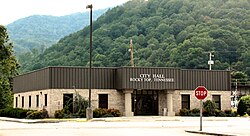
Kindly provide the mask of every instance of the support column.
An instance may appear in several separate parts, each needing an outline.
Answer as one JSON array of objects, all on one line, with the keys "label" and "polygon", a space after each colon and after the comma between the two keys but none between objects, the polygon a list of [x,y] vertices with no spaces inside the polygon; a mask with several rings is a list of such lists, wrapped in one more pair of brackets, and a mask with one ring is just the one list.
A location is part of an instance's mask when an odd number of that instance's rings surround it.
[{"label": "support column", "polygon": [[168,108],[167,112],[167,116],[175,116],[175,112],[173,110],[173,91],[168,91],[167,94],[167,108]]},{"label": "support column", "polygon": [[132,111],[132,97],[131,96],[133,92],[133,90],[124,90],[123,93],[125,93],[125,111],[124,115],[127,117],[133,116],[134,115]]}]

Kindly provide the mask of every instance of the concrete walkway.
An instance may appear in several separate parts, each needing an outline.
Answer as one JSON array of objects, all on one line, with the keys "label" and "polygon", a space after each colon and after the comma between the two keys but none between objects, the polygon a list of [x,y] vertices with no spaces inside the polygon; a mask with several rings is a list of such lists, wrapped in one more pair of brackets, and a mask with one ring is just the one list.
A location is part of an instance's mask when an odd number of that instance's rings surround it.
[{"label": "concrete walkway", "polygon": [[87,121],[85,118],[63,119],[16,119],[12,118],[0,117],[0,121],[16,122],[23,123],[49,123],[70,122],[90,122],[88,123],[95,122],[128,122],[133,123],[133,121],[135,126],[138,122],[145,122],[145,124],[150,123],[155,123],[159,122],[162,124],[168,124],[167,128],[168,127],[178,128],[182,127],[185,128],[189,128],[186,130],[184,130],[188,133],[194,133],[210,135],[220,135],[224,136],[239,135],[250,135],[250,118],[248,117],[203,117],[203,131],[199,131],[199,125],[200,125],[199,121],[200,117],[181,117],[177,116],[173,117],[159,116],[137,116],[133,117],[122,117],[100,118],[95,118],[91,120]]}]

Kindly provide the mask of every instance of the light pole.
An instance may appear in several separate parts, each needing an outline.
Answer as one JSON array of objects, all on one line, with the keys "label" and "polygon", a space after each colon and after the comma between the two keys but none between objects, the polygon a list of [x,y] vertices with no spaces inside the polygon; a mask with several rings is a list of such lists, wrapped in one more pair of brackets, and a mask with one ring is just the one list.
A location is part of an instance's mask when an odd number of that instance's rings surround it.
[{"label": "light pole", "polygon": [[87,120],[89,120],[93,118],[93,112],[91,106],[91,91],[92,85],[91,87],[91,82],[92,78],[91,80],[92,74],[92,8],[93,8],[92,4],[88,5],[86,7],[87,10],[89,7],[90,11],[90,58],[89,73],[89,101],[88,108],[86,110],[86,116]]},{"label": "light pole", "polygon": [[214,57],[214,55],[212,55],[212,52],[209,52],[209,62],[208,60],[209,70],[213,69],[212,68],[213,63],[214,65],[214,60],[213,62],[212,57]]}]

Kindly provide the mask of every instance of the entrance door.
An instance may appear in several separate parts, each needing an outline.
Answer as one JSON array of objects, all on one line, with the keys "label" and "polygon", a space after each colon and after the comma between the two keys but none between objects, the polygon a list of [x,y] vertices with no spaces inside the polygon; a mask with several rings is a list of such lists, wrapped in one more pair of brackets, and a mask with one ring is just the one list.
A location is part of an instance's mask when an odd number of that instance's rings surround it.
[{"label": "entrance door", "polygon": [[154,90],[135,90],[133,96],[133,108],[132,106],[135,115],[158,115],[158,92]]}]

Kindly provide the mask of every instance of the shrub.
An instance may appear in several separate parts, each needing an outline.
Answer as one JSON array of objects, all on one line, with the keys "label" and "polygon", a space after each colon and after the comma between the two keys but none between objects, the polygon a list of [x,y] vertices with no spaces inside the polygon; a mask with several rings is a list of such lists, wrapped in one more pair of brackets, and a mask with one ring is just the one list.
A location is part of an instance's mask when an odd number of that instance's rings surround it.
[{"label": "shrub", "polygon": [[200,110],[196,108],[192,109],[190,112],[190,116],[199,116],[200,114]]},{"label": "shrub", "polygon": [[63,109],[61,110],[56,110],[54,114],[54,117],[57,118],[63,118],[64,116],[64,110]]},{"label": "shrub", "polygon": [[117,117],[121,116],[121,114],[119,110],[117,109],[115,109],[111,108],[113,109],[108,109],[107,112],[108,114],[112,114],[114,116],[112,117]]},{"label": "shrub", "polygon": [[189,116],[190,114],[190,110],[189,110],[185,108],[184,109],[180,109],[179,115],[182,116]]},{"label": "shrub", "polygon": [[224,112],[218,109],[215,109],[215,116],[218,117],[225,117],[226,115]]},{"label": "shrub", "polygon": [[121,116],[121,114],[119,110],[117,109],[112,109],[114,108],[110,109],[108,109],[98,108],[93,111],[93,116],[94,118],[107,117],[117,117]]},{"label": "shrub", "polygon": [[248,115],[249,117],[250,115],[250,108],[248,108],[246,112]]},{"label": "shrub", "polygon": [[200,110],[196,108],[195,108],[191,110],[191,113],[198,114],[196,113],[200,113]]},{"label": "shrub", "polygon": [[231,117],[236,117],[238,115],[237,111],[232,111],[231,113]]},{"label": "shrub", "polygon": [[225,110],[224,112],[227,114],[231,114],[232,112],[232,110]]},{"label": "shrub", "polygon": [[237,112],[240,116],[244,116],[246,113],[248,108],[250,108],[250,95],[246,96],[241,97],[238,105]]},{"label": "shrub", "polygon": [[103,117],[114,117],[113,114],[108,113],[102,116]]},{"label": "shrub", "polygon": [[8,107],[10,108],[1,109],[0,112],[0,116],[4,117],[19,118],[26,118],[27,111],[28,113],[30,110],[23,109],[17,108]]},{"label": "shrub", "polygon": [[79,113],[77,113],[80,118],[86,118],[86,109],[82,109],[77,112]]},{"label": "shrub", "polygon": [[93,110],[93,117],[95,118],[99,118],[105,115],[106,113],[107,115],[107,109],[100,108],[96,108],[98,109]]},{"label": "shrub", "polygon": [[204,102],[203,105],[204,111],[205,113],[204,114],[208,116],[215,116],[215,109],[217,109],[215,102],[211,101],[212,100],[208,100]]},{"label": "shrub", "polygon": [[27,117],[25,118],[32,119],[43,119],[48,117],[48,113],[46,109],[42,109],[44,110],[36,111],[31,111],[27,112]]}]

